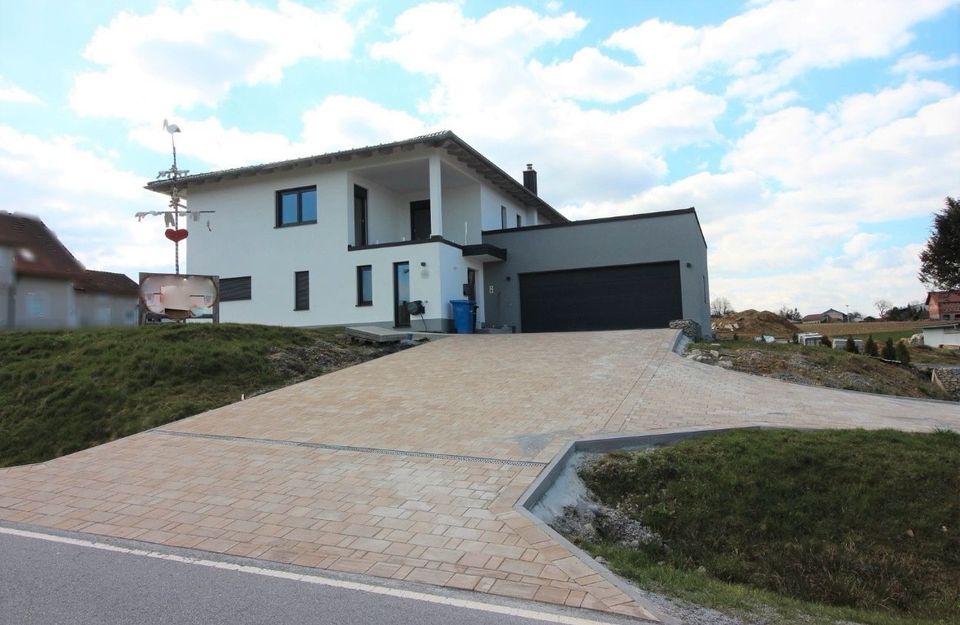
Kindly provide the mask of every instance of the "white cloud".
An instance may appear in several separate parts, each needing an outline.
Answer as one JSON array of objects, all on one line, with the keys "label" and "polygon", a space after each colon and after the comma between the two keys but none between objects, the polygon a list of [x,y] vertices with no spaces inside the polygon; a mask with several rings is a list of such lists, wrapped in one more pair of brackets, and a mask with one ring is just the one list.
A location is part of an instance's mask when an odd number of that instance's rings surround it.
[{"label": "white cloud", "polygon": [[913,75],[917,74],[933,72],[960,66],[960,54],[952,54],[946,58],[938,59],[934,59],[925,54],[917,53],[911,53],[901,57],[895,65],[891,68],[894,73]]},{"label": "white cloud", "polygon": [[84,52],[84,57],[102,69],[77,75],[70,96],[70,106],[81,114],[124,118],[141,122],[152,121],[198,106],[215,107],[234,86],[279,82],[286,68],[302,60],[312,58],[330,60],[348,58],[353,42],[353,28],[340,13],[317,11],[287,0],[280,0],[275,10],[252,5],[240,0],[196,0],[182,11],[162,5],[149,15],[139,16],[123,11],[105,27],[98,29]]},{"label": "white cloud", "polygon": [[108,158],[102,155],[86,140],[75,137],[57,137],[46,139],[0,124],[0,188],[4,188],[4,201],[7,208],[39,216],[87,268],[125,272],[136,279],[138,271],[172,270],[172,250],[163,237],[163,221],[155,218],[138,223],[134,216],[137,211],[162,210],[166,204],[162,197],[142,189],[144,181],[140,176],[120,169]]},{"label": "white cloud", "polygon": [[[604,45],[632,52],[640,64],[633,67],[619,66],[620,73],[632,75],[635,89],[646,91],[689,82],[700,76],[719,74],[735,78],[726,89],[730,97],[761,98],[781,89],[799,75],[813,68],[835,67],[854,60],[886,57],[907,45],[912,39],[911,28],[917,23],[935,16],[953,4],[953,0],[920,0],[913,2],[894,0],[851,0],[840,3],[829,0],[775,0],[757,6],[718,25],[695,28],[653,19],[613,33]],[[599,67],[604,61],[595,57],[590,63]],[[571,61],[569,70],[577,69]]]},{"label": "white cloud", "polygon": [[27,91],[21,87],[0,76],[0,102],[31,104],[41,104],[42,100],[37,96]]}]

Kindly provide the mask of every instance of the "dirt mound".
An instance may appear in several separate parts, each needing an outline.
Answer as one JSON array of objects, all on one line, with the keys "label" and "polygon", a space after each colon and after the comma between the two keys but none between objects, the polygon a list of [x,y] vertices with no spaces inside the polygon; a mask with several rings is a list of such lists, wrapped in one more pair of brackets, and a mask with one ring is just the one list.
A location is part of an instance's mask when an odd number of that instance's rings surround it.
[{"label": "dirt mound", "polygon": [[789,338],[800,330],[787,319],[769,311],[758,311],[750,309],[743,311],[729,314],[712,320],[712,328],[715,335],[722,338],[731,338],[735,333],[741,338],[750,338],[761,335],[769,335],[781,338]]}]

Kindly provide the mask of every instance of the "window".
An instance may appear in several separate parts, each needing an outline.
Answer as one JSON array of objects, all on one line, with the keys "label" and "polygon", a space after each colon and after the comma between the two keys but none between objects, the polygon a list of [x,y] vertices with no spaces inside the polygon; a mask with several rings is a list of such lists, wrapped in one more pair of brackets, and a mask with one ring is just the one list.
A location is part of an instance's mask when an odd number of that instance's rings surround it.
[{"label": "window", "polygon": [[369,306],[373,304],[372,295],[372,265],[357,266],[357,306]]},{"label": "window", "polygon": [[295,273],[295,306],[294,310],[309,310],[309,271],[299,271]]},{"label": "window", "polygon": [[276,195],[276,226],[280,227],[316,223],[317,215],[316,186],[278,191]]},{"label": "window", "polygon": [[516,214],[516,227],[518,228],[522,227],[522,218],[520,214]]},{"label": "window", "polygon": [[355,185],[354,188],[354,210],[355,246],[366,246],[368,243],[368,216],[367,201],[368,193],[365,188]]},{"label": "window", "polygon": [[506,207],[502,205],[501,208],[501,229],[507,229],[507,211]]},{"label": "window", "polygon": [[226,278],[221,278],[219,282],[220,294],[220,302],[232,301],[251,300],[251,276],[246,277]]},{"label": "window", "polygon": [[50,303],[50,297],[48,293],[44,292],[31,292],[26,293],[26,304],[25,302],[27,316],[31,318],[45,318],[49,315]]}]

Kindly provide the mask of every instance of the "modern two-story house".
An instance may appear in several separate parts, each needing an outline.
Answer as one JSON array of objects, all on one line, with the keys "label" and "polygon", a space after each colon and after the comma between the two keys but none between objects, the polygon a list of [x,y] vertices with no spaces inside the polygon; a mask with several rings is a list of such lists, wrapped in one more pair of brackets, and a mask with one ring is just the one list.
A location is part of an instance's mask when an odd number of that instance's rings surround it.
[{"label": "modern two-story house", "polygon": [[[280,162],[185,176],[178,183],[191,211],[208,211],[200,222],[188,221],[187,273],[217,275],[220,281],[220,320],[302,326],[371,324],[446,332],[452,328],[450,300],[474,300],[478,324],[534,331],[666,326],[672,319],[691,318],[709,329],[709,300],[706,246],[694,209],[571,222],[537,195],[537,174],[529,164],[520,183],[454,134],[447,131],[396,142]],[[159,179],[146,185],[151,190],[168,194],[173,182]],[[411,314],[408,302],[422,302],[422,314]]]}]

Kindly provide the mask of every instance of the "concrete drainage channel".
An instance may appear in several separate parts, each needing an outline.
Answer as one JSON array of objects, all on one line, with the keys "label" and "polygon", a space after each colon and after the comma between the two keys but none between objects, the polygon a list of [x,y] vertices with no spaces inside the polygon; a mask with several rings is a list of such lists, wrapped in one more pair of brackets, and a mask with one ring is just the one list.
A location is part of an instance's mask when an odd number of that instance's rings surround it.
[{"label": "concrete drainage channel", "polygon": [[680,623],[677,619],[665,615],[654,607],[630,584],[593,559],[590,555],[573,544],[550,525],[563,514],[565,508],[584,503],[587,497],[587,489],[577,474],[577,467],[585,456],[618,451],[633,451],[666,445],[682,440],[743,429],[753,429],[770,426],[756,425],[736,428],[695,429],[626,435],[619,434],[594,437],[571,442],[562,450],[530,486],[517,503],[517,510],[531,520],[545,533],[564,546],[585,564],[636,601],[660,621],[666,623]]}]

